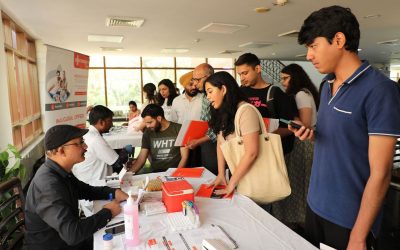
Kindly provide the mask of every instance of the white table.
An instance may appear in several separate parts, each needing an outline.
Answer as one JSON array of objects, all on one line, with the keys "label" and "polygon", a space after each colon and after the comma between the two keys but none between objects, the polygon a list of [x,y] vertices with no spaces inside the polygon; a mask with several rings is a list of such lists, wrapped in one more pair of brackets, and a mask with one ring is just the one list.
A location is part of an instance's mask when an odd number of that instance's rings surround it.
[{"label": "white table", "polygon": [[108,133],[103,134],[103,137],[107,142],[113,149],[120,149],[129,144],[130,144],[134,147],[140,147],[141,145],[142,137],[143,133],[142,132],[128,133],[127,128],[125,127],[114,127],[117,129],[112,130]]},{"label": "white table", "polygon": [[[236,240],[240,249],[252,250],[257,249],[317,249],[261,208],[250,199],[241,195],[235,194],[232,200],[223,199],[221,200],[195,197],[195,202],[199,208],[200,212],[200,216],[201,226],[215,224],[222,226],[232,238]],[[140,245],[132,249],[148,249],[147,245],[147,240],[152,237],[158,237],[172,233],[166,218],[166,214],[147,216],[140,214]],[[212,181],[215,176],[207,170],[203,174],[202,178],[187,178],[196,191],[200,184]],[[102,237],[105,229],[103,228],[94,234],[94,249],[97,250],[103,249],[103,244]],[[123,235],[114,236],[113,244],[115,249],[126,249],[123,244]],[[152,178],[159,176],[168,175],[175,170],[170,168],[166,173],[157,173],[147,174]],[[107,201],[95,201],[94,207],[97,212]],[[110,223],[114,223],[123,219],[115,217]],[[134,178],[144,178],[139,175]]]}]

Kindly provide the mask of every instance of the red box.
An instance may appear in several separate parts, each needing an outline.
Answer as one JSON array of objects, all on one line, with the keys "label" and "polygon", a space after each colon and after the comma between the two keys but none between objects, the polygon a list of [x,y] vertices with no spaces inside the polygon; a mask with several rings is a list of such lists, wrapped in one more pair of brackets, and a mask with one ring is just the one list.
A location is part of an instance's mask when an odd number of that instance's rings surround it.
[{"label": "red box", "polygon": [[162,189],[162,199],[166,207],[167,212],[170,213],[175,212],[182,211],[182,202],[186,200],[194,202],[194,191],[192,186],[185,180],[179,180],[173,181],[163,182]]}]

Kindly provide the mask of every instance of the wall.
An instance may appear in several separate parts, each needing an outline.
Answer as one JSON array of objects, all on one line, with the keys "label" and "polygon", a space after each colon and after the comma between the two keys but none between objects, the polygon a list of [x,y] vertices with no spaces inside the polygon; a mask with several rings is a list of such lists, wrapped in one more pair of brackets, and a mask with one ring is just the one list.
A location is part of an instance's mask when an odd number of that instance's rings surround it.
[{"label": "wall", "polygon": [[[9,98],[8,81],[7,76],[8,78],[7,66],[4,44],[4,36],[3,25],[2,21],[1,14],[2,7],[0,2],[0,108],[0,150],[4,149],[8,144],[13,144],[12,130],[11,121]],[[26,179],[22,181],[23,186],[31,174],[33,164],[40,158],[44,155],[44,150],[43,143],[44,135],[42,135],[35,140],[26,148],[22,152],[21,150],[22,159],[21,163],[27,168],[26,175]],[[14,21],[18,22],[18,19],[13,18]]]},{"label": "wall", "polygon": [[10,109],[9,102],[9,94],[7,79],[7,66],[5,50],[4,45],[4,37],[3,24],[1,16],[1,4],[0,6],[0,150],[5,148],[8,144],[13,142],[12,134],[11,121]]}]

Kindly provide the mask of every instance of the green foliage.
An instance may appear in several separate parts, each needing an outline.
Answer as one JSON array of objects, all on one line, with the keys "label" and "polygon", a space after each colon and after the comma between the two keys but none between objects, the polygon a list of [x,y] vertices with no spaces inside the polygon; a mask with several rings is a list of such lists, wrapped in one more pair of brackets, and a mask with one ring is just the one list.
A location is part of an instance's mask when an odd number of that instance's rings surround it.
[{"label": "green foliage", "polygon": [[[22,181],[24,178],[26,173],[26,169],[25,168],[21,162],[21,155],[19,151],[12,145],[8,144],[7,148],[4,150],[0,152],[0,182],[2,182],[11,178],[12,177],[19,177]],[[12,158],[16,159],[10,161],[11,157]],[[10,162],[14,162],[12,163],[10,165]]]}]

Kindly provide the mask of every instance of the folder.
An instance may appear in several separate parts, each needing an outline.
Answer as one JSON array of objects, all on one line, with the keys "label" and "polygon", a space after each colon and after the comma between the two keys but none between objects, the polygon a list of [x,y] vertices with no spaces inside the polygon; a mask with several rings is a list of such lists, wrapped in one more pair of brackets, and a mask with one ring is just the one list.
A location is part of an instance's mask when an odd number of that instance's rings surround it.
[{"label": "folder", "polygon": [[200,167],[198,168],[177,168],[171,175],[171,177],[179,177],[196,178],[200,178],[202,175],[204,171],[204,168]]},{"label": "folder", "polygon": [[185,120],[182,125],[175,142],[175,146],[185,146],[190,140],[194,139],[198,139],[204,136],[205,136],[206,133],[208,129],[208,122],[206,121],[192,120]]},{"label": "folder", "polygon": [[[216,195],[214,192],[214,191],[219,189],[223,189],[227,186],[221,185],[219,185],[214,188],[213,186],[209,187],[208,188],[209,184],[201,184],[201,186],[199,188],[196,193],[196,196],[201,197],[219,199],[224,198],[222,197],[226,195],[225,194],[221,195]],[[227,198],[231,199],[233,195],[233,191]]]}]

